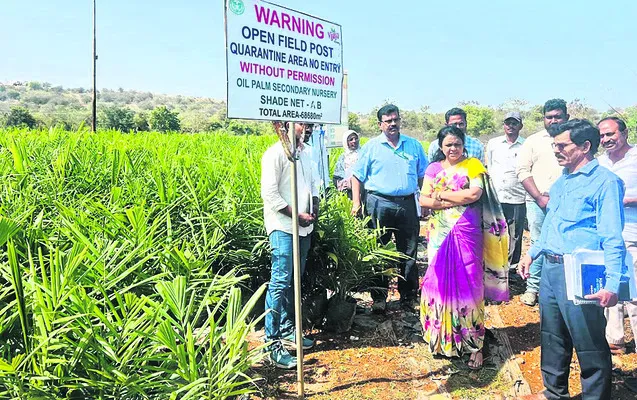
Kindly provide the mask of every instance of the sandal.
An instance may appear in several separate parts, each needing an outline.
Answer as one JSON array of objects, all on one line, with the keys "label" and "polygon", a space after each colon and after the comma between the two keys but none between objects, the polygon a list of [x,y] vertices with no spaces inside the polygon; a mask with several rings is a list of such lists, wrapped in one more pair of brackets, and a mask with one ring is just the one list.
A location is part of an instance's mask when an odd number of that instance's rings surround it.
[{"label": "sandal", "polygon": [[472,353],[468,362],[467,365],[470,369],[474,370],[478,370],[482,368],[484,359],[483,360],[483,355],[482,350],[477,351],[479,352]]}]

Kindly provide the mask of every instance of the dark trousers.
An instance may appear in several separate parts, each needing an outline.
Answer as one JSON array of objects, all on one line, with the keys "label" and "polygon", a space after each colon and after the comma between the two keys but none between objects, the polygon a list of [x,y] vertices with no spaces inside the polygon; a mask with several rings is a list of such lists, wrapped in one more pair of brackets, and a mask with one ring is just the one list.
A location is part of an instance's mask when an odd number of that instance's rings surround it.
[{"label": "dark trousers", "polygon": [[522,238],[524,229],[526,214],[526,206],[524,203],[520,204],[512,204],[502,203],[501,205],[508,225],[509,241],[508,258],[510,266],[516,264],[520,261],[522,246]]},{"label": "dark trousers", "polygon": [[605,335],[606,322],[603,309],[597,305],[576,305],[567,299],[564,271],[564,265],[560,263],[550,263],[545,256],[542,268],[539,297],[541,325],[541,367],[544,384],[546,388],[545,394],[548,399],[570,399],[568,389],[568,380],[573,349],[574,347],[577,353],[581,371],[582,399],[611,399],[611,377],[612,369],[611,354]]},{"label": "dark trousers", "polygon": [[[367,193],[366,206],[366,212],[371,218],[370,224],[374,228],[387,228],[387,232],[380,238],[381,244],[387,244],[391,239],[393,233],[395,237],[396,247],[398,251],[403,253],[410,258],[399,263],[398,267],[402,278],[398,280],[398,289],[401,300],[414,300],[417,294],[419,280],[418,271],[415,260],[417,251],[419,228],[419,220],[417,214],[414,196],[409,196],[403,199],[388,199],[372,193]],[[386,299],[389,283],[389,279],[383,276],[378,278],[372,286],[376,287],[369,292],[374,300]]]}]

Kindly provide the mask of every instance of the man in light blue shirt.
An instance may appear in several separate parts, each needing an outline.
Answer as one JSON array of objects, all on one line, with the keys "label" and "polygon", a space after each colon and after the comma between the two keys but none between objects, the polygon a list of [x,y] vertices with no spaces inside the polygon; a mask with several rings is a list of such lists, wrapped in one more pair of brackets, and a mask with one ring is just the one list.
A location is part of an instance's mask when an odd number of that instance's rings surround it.
[{"label": "man in light blue shirt", "polygon": [[[380,239],[383,244],[388,243],[394,233],[397,250],[408,256],[408,260],[400,262],[400,274],[403,279],[399,278],[398,287],[403,308],[413,310],[418,288],[418,271],[415,262],[419,230],[419,221],[417,209],[418,198],[417,194],[422,184],[428,161],[421,143],[400,133],[400,117],[398,108],[393,105],[386,105],[377,112],[378,123],[382,133],[363,146],[358,160],[353,169],[352,184],[352,214],[357,215],[361,212],[361,190],[363,185],[367,193],[364,211],[371,216],[372,227],[390,228]],[[377,312],[384,312],[389,282],[386,277],[380,277],[371,292],[374,302],[372,309]]]},{"label": "man in light blue shirt", "polygon": [[[452,108],[445,113],[445,123],[449,126],[455,126],[462,130],[465,135],[465,149],[467,152],[469,157],[473,157],[478,159],[483,163],[485,162],[484,153],[484,146],[479,140],[472,137],[467,134],[467,125],[466,112],[460,108]],[[428,156],[430,160],[434,159],[439,148],[437,140],[435,140],[430,143],[428,150]]]},{"label": "man in light blue shirt", "polygon": [[[625,246],[622,237],[624,222],[623,200],[624,196],[624,184],[616,175],[600,165],[594,158],[600,143],[599,130],[588,121],[576,119],[551,128],[549,132],[553,138],[553,151],[564,172],[550,189],[546,215],[539,238],[519,263],[519,273],[525,279],[530,276],[529,269],[533,259],[544,254],[539,296],[541,327],[541,368],[546,391],[544,395],[549,399],[569,398],[568,383],[573,346],[577,352],[581,370],[583,399],[610,399],[612,366],[610,349],[605,336],[606,323],[603,308],[616,305],[620,280],[624,271]],[[606,268],[605,288],[585,298],[597,300],[599,304],[577,305],[567,299],[563,256],[578,248],[603,250]]]}]

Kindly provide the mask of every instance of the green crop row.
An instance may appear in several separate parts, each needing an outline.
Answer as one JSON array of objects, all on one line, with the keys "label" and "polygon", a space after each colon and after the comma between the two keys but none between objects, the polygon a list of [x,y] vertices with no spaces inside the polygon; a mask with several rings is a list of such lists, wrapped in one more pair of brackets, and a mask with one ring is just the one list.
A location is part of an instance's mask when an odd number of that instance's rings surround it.
[{"label": "green crop row", "polygon": [[[269,256],[259,189],[261,155],[276,137],[241,137],[219,134],[122,134],[116,131],[70,132],[53,129],[40,131],[0,130],[0,398],[27,399],[87,398],[106,399],[173,399],[232,398],[251,390],[249,368],[263,356],[261,348],[248,348],[246,337],[259,321],[264,283],[269,277]],[[375,240],[379,232],[366,230],[365,222],[349,217],[347,199],[334,194],[321,204],[325,210],[317,227],[309,281],[340,293],[362,287],[372,273],[387,273],[387,264],[398,256],[390,247],[380,247]]]}]

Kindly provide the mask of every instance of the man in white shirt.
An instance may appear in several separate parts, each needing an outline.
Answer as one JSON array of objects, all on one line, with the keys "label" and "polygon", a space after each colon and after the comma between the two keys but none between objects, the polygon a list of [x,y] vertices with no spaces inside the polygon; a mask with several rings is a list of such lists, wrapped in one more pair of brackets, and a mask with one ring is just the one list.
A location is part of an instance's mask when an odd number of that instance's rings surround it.
[{"label": "man in white shirt", "polygon": [[[523,185],[529,196],[526,203],[526,209],[531,241],[531,246],[539,239],[549,199],[549,191],[554,182],[562,175],[563,168],[559,165],[552,148],[553,140],[547,130],[553,125],[557,125],[567,122],[569,117],[565,100],[560,99],[551,99],[546,102],[543,108],[544,122],[545,129],[526,138],[518,158],[517,173],[518,179]],[[539,256],[533,262],[530,269],[530,276],[527,281],[526,292],[519,298],[522,303],[533,307],[537,302],[540,284],[541,272],[543,261],[543,256]]]},{"label": "man in white shirt", "polygon": [[524,140],[519,134],[523,127],[522,118],[519,112],[509,112],[505,117],[503,126],[505,134],[491,139],[488,143],[486,149],[486,157],[487,167],[503,210],[508,226],[510,240],[508,253],[509,265],[514,265],[518,263],[521,255],[522,239],[526,215],[526,191],[518,179],[516,172],[517,159]]},{"label": "man in white shirt", "polygon": [[[292,369],[296,367],[297,361],[283,345],[295,346],[295,334],[293,321],[294,309],[293,275],[292,226],[292,200],[290,168],[291,164],[286,155],[282,143],[278,142],[266,150],[262,158],[261,194],[264,204],[264,220],[272,251],[272,262],[271,277],[266,296],[266,309],[270,311],[265,316],[265,326],[266,340],[272,342],[269,351],[269,359],[279,368]],[[302,275],[310,245],[310,234],[318,214],[319,201],[315,173],[309,153],[303,151],[302,139],[306,124],[294,123],[294,131],[298,142],[297,180],[299,233],[301,269]],[[311,348],[314,344],[311,339],[303,338],[303,349]]]},{"label": "man in white shirt", "polygon": [[[601,143],[606,152],[598,157],[599,164],[609,169],[621,178],[625,185],[625,193],[623,201],[624,206],[625,224],[623,232],[623,236],[627,250],[633,256],[633,262],[637,261],[637,148],[627,142],[628,130],[624,121],[615,117],[609,117],[601,120],[597,125],[600,131]],[[633,335],[637,334],[637,302],[620,302],[615,306],[604,310],[607,318],[606,336],[612,354],[622,354],[626,351],[624,335],[624,307],[628,313],[633,331]]]}]

